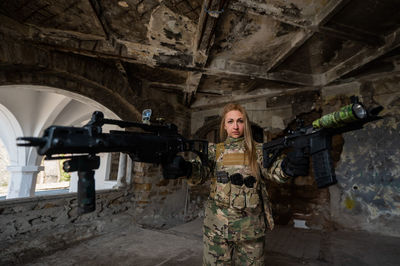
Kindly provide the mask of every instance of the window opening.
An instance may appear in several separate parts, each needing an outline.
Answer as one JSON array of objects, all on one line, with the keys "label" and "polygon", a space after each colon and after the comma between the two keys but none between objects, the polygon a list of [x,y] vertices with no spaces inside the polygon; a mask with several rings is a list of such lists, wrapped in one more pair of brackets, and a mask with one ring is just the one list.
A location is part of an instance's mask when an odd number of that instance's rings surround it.
[{"label": "window opening", "polygon": [[9,171],[8,171],[6,167],[10,165],[10,161],[9,156],[4,144],[0,138],[0,199],[5,199],[5,198],[7,194],[8,186],[10,175]]},{"label": "window opening", "polygon": [[65,160],[46,160],[42,159],[41,166],[44,166],[44,170],[38,173],[36,181],[35,196],[50,195],[55,194],[68,193],[69,191],[70,182],[71,174],[66,172],[62,169],[62,165]]}]

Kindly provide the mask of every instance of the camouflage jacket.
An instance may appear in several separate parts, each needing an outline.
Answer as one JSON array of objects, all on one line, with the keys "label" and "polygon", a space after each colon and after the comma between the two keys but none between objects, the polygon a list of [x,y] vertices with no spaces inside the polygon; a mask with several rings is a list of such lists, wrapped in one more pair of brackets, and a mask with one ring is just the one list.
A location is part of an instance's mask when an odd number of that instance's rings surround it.
[{"label": "camouflage jacket", "polygon": [[[210,196],[205,210],[204,233],[212,237],[222,237],[230,241],[251,240],[265,235],[266,222],[271,230],[274,225],[266,187],[267,181],[286,182],[287,177],[280,168],[281,160],[277,160],[270,169],[265,169],[260,167],[263,177],[259,178],[255,177],[255,182],[251,188],[245,185],[235,185],[230,182],[223,182],[217,181],[217,174],[226,173],[230,176],[239,173],[245,178],[252,175],[250,168],[245,159],[244,153],[245,151],[244,138],[228,138],[224,143],[216,144],[209,144],[208,152],[209,166],[203,166],[198,160],[192,161],[193,169],[189,184],[194,185],[202,183],[211,177]],[[262,144],[256,144],[257,159],[260,166],[262,165]]]}]

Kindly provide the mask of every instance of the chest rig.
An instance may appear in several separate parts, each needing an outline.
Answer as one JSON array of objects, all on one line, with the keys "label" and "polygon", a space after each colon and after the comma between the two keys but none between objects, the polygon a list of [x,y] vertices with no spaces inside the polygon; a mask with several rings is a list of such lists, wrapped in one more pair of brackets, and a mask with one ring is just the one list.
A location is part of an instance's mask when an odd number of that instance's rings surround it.
[{"label": "chest rig", "polygon": [[249,164],[243,149],[239,149],[235,152],[226,151],[225,147],[225,143],[218,143],[216,146],[216,158],[215,156],[216,164],[215,174],[212,179],[210,197],[215,200],[216,203],[222,207],[231,208],[238,210],[249,209],[254,209],[260,205],[260,198],[258,192],[259,182],[256,177],[250,175]]}]

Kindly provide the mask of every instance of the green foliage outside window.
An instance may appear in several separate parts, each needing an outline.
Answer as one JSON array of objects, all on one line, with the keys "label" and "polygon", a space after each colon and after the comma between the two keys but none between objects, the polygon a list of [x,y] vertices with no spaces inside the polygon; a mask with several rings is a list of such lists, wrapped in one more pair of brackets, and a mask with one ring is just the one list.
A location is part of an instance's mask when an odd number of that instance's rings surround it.
[{"label": "green foliage outside window", "polygon": [[60,172],[60,181],[63,182],[67,182],[67,181],[69,182],[71,177],[70,173],[64,171],[62,165],[63,167],[63,162],[66,160],[59,160],[60,168],[59,166]]}]

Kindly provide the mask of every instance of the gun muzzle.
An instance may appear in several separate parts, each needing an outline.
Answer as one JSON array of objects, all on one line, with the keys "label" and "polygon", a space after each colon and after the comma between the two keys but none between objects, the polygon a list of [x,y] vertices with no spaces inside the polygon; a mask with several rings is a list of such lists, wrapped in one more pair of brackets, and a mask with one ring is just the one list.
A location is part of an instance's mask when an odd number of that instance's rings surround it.
[{"label": "gun muzzle", "polygon": [[46,140],[45,138],[31,137],[19,137],[15,140],[17,140],[17,146],[42,146],[46,144]]},{"label": "gun muzzle", "polygon": [[358,103],[347,105],[343,107],[338,111],[325,115],[318,119],[313,122],[312,124],[314,128],[335,128],[343,126],[345,124],[360,120],[367,118],[368,113],[366,109],[362,104]]}]

